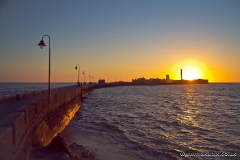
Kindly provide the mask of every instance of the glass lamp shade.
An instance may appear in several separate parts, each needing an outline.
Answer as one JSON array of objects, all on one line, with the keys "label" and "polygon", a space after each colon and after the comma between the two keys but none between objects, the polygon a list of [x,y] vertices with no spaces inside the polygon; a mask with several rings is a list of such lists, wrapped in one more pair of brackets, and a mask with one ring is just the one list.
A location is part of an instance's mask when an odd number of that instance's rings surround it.
[{"label": "glass lamp shade", "polygon": [[46,46],[43,40],[41,40],[38,45],[39,45],[41,49],[45,48],[43,47]]}]

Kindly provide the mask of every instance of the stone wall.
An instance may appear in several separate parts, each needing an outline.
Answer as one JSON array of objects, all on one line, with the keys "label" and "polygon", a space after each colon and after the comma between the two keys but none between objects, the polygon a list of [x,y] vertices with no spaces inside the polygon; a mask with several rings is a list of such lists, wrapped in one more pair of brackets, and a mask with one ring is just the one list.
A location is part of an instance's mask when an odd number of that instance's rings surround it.
[{"label": "stone wall", "polygon": [[[29,104],[21,107],[11,114],[0,123],[0,160],[26,160],[29,158],[33,145],[40,145],[44,146],[48,145],[55,136],[62,131],[69,122],[80,107],[82,103],[82,95],[81,88],[77,88],[69,91],[57,94],[41,99],[34,103]],[[9,100],[13,101],[13,100],[17,101],[29,97],[44,94],[44,91],[35,91],[35,92],[16,95],[14,96],[9,96]],[[6,98],[3,103],[7,103]]]}]

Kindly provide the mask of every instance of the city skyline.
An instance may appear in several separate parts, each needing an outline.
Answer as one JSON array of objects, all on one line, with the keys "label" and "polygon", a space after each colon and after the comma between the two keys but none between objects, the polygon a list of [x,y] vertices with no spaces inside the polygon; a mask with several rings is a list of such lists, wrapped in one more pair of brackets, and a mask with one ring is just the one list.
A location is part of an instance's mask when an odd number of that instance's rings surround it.
[{"label": "city skyline", "polygon": [[[42,49],[37,45],[44,35],[49,35],[51,39],[51,82],[78,82],[78,71],[74,69],[77,63],[80,67],[80,73],[85,71],[87,79],[94,77],[95,82],[99,79],[104,79],[111,82],[116,79],[126,81],[141,77],[162,79],[169,75],[171,79],[180,79],[179,70],[183,69],[183,79],[207,79],[211,82],[240,82],[240,67],[239,63],[240,55],[240,18],[240,1],[235,0],[229,1],[220,0],[206,1],[191,1],[187,0],[177,1],[146,1],[142,0],[136,1],[112,1],[108,0],[98,1],[50,1],[37,2],[27,1],[22,2],[14,1],[4,1],[0,3],[0,18],[1,22],[0,31],[1,35],[0,44],[0,82],[48,82],[48,39],[44,38],[46,47]],[[80,74],[80,81],[84,82],[84,75]]]}]

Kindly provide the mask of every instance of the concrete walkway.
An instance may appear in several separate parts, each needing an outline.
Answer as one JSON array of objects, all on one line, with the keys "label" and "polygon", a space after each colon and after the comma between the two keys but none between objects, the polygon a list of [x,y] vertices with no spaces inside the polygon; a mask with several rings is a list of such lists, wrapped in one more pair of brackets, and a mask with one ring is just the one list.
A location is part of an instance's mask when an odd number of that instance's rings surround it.
[{"label": "concrete walkway", "polygon": [[[10,102],[2,104],[0,104],[0,123],[9,115],[14,112],[18,109],[22,107],[38,101],[38,100],[48,97],[48,93],[44,93],[46,94],[39,95],[34,97],[28,98],[22,100]],[[54,95],[60,93],[65,92],[76,89],[80,86],[74,85],[76,86],[72,86],[68,88],[64,88],[60,90],[56,90],[52,91],[51,95]]]}]

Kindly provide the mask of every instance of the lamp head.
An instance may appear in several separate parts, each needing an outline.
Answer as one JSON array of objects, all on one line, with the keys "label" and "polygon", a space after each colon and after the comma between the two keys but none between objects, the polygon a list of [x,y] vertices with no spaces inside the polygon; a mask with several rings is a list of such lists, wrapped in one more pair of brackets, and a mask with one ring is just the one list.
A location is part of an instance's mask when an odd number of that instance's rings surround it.
[{"label": "lamp head", "polygon": [[43,47],[46,46],[43,40],[41,40],[38,45],[39,45],[41,49],[45,48]]},{"label": "lamp head", "polygon": [[77,71],[77,66],[75,68]]}]

